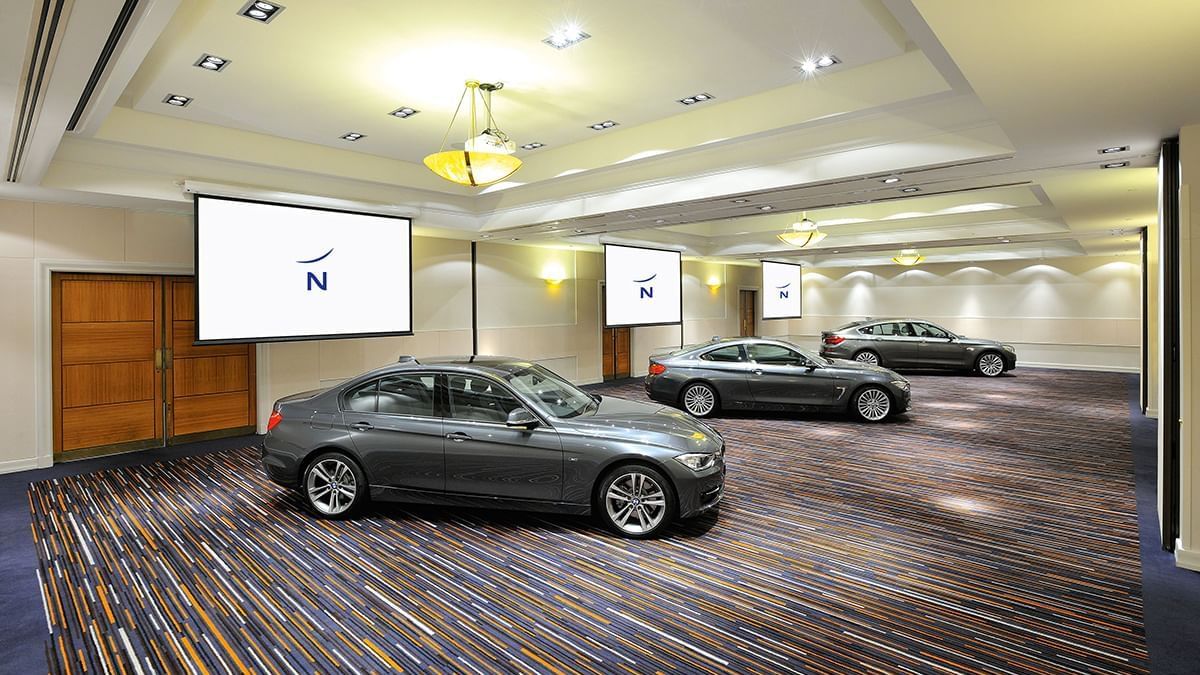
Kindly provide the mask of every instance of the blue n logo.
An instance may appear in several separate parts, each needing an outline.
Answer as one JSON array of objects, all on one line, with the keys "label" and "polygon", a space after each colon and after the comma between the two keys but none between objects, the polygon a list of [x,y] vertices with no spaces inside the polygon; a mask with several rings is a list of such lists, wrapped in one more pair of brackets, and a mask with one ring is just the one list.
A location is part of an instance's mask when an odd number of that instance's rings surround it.
[{"label": "blue n logo", "polygon": [[[654,289],[653,286],[641,286],[639,289],[639,299],[653,299],[653,293]],[[634,283],[639,284],[647,283],[653,280],[658,274],[654,274],[644,279],[638,280],[634,280]]]},{"label": "blue n logo", "polygon": [[790,281],[789,283],[776,287],[779,291],[779,299],[787,299],[789,296],[789,291],[785,290],[790,286]]},{"label": "blue n logo", "polygon": [[780,291],[779,295],[781,299],[785,299],[789,297],[789,292],[787,291]]},{"label": "blue n logo", "polygon": [[[306,283],[306,291],[312,291],[314,286],[323,291],[327,291],[328,281],[327,276],[327,272],[321,272],[319,278],[315,272],[307,272]],[[310,264],[318,262],[325,259],[335,250],[332,248],[324,254],[312,259],[295,261],[300,264]]]}]

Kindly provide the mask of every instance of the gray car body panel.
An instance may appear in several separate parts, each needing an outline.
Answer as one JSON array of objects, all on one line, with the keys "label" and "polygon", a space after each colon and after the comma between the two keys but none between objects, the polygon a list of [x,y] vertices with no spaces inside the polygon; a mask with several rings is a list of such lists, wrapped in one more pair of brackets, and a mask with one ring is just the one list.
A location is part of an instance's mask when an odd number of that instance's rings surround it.
[{"label": "gray car body panel", "polygon": [[[717,432],[682,412],[656,405],[604,396],[594,408],[573,418],[552,417],[503,382],[507,370],[531,364],[501,357],[459,357],[405,362],[370,371],[333,388],[286,397],[275,403],[283,418],[264,438],[262,463],[273,481],[297,490],[306,461],[329,449],[352,456],[365,471],[373,499],[449,505],[482,506],[584,514],[590,513],[596,484],[616,463],[638,462],[663,472],[677,494],[680,518],[691,517],[716,505],[722,496],[724,479],[724,442]],[[447,375],[455,373],[489,377],[521,402],[541,423],[528,431],[490,422],[358,412],[345,409],[342,394],[377,378],[398,373]],[[673,458],[687,452],[719,452],[718,462],[704,471],[694,472]],[[472,439],[456,443],[448,437],[465,432]],[[359,431],[366,422],[374,428]]]},{"label": "gray car body panel", "polygon": [[[931,368],[969,370],[974,368],[979,357],[986,352],[995,352],[1003,358],[1005,371],[1014,369],[1017,364],[1016,352],[999,341],[959,336],[931,321],[908,318],[866,319],[837,330],[823,333],[820,353],[827,358],[852,359],[867,349],[879,355],[881,364],[891,368]],[[908,324],[911,335],[877,335],[869,332],[881,327],[894,325],[898,327]],[[917,335],[920,325],[927,325],[947,334],[946,338]],[[839,336],[845,340],[836,345],[827,344],[826,337]]]},{"label": "gray car body panel", "polygon": [[[680,396],[686,387],[695,382],[709,383],[716,390],[722,410],[847,410],[856,391],[867,384],[880,385],[888,391],[896,405],[896,412],[907,411],[910,401],[910,391],[896,384],[907,380],[889,369],[843,360],[834,360],[829,364],[812,361],[810,366],[761,364],[749,359],[748,345],[755,344],[783,346],[804,355],[806,351],[792,343],[779,339],[742,337],[717,340],[670,353],[651,356],[650,363],[663,365],[667,370],[660,375],[647,375],[644,388],[651,399],[674,406],[680,404]],[[747,360],[740,362],[708,361],[704,357],[714,350],[740,345]]]}]

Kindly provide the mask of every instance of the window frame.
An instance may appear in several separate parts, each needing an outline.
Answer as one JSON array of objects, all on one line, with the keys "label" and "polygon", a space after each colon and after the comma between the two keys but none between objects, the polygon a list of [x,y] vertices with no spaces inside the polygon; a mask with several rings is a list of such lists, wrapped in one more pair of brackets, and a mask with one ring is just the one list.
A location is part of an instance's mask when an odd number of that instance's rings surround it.
[{"label": "window frame", "polygon": [[[762,366],[772,366],[795,367],[804,368],[813,364],[803,353],[788,346],[774,343],[755,343],[746,346],[745,352],[751,363]],[[780,363],[760,362],[752,357],[750,347],[754,346],[774,347],[786,350],[795,356],[798,361],[795,363]]]},{"label": "window frame", "polygon": [[[426,420],[441,420],[447,418],[447,395],[445,382],[441,379],[443,375],[436,371],[423,371],[402,371],[378,375],[347,388],[338,397],[339,409],[343,414],[348,412],[363,414],[382,415],[392,418],[404,418]],[[414,377],[432,376],[434,380],[434,398],[433,415],[421,415],[385,412],[379,412],[378,397],[380,384],[383,379],[399,376]],[[360,387],[369,384],[373,384],[376,392],[376,400],[375,411],[362,411],[351,408],[347,405],[349,395]]]},{"label": "window frame", "polygon": [[457,424],[470,424],[507,427],[507,420],[500,422],[457,418],[453,414],[452,390],[448,383],[451,376],[458,376],[482,379],[486,380],[494,386],[498,386],[518,403],[524,409],[540,421],[541,427],[527,431],[535,432],[542,427],[554,428],[545,416],[500,378],[487,373],[466,371],[447,371],[442,374],[444,378],[441,383],[444,394],[442,398],[444,405],[443,411],[445,420]]},{"label": "window frame", "polygon": [[[746,363],[750,362],[748,351],[744,343],[739,343],[732,345],[723,345],[714,347],[706,350],[697,355],[697,360],[702,360],[708,363]],[[721,350],[730,348],[731,347],[738,349],[740,358],[736,361],[730,361],[718,360],[706,358],[708,355]]]}]

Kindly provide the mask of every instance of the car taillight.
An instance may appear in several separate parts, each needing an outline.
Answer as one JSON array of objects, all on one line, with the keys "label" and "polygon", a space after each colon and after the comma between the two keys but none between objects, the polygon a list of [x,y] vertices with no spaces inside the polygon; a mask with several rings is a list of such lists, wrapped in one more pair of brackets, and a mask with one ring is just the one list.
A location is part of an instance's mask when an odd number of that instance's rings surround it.
[{"label": "car taillight", "polygon": [[267,428],[268,432],[274,429],[283,419],[281,412],[277,409],[273,410],[268,419]]},{"label": "car taillight", "polygon": [[659,363],[651,363],[649,366],[649,371],[648,371],[650,375],[659,375],[663,373],[667,370],[666,366]]},{"label": "car taillight", "polygon": [[832,335],[824,337],[824,343],[828,345],[837,345],[845,341],[845,337],[838,335]]}]

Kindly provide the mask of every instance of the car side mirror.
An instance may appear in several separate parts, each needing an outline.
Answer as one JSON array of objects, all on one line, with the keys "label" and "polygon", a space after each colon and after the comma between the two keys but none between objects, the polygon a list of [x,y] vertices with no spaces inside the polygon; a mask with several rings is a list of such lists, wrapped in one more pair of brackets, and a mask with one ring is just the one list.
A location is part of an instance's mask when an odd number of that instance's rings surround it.
[{"label": "car side mirror", "polygon": [[506,423],[507,427],[526,430],[530,430],[536,428],[541,422],[527,410],[523,408],[518,408],[511,411],[508,416]]}]

